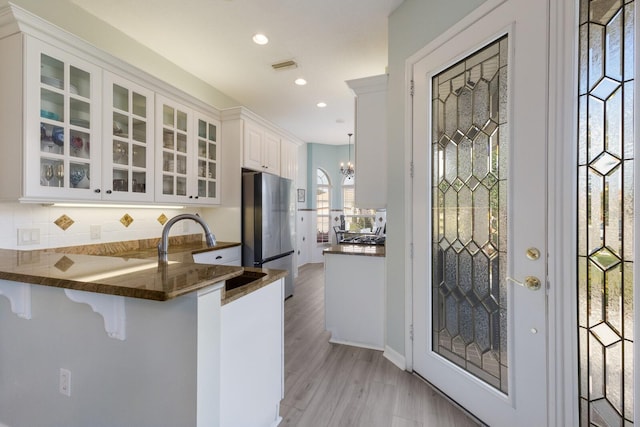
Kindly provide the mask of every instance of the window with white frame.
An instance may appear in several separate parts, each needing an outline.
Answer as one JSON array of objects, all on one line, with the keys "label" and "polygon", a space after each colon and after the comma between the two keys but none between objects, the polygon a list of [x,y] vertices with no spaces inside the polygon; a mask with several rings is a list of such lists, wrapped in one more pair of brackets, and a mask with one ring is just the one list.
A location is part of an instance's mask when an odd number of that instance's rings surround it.
[{"label": "window with white frame", "polygon": [[344,229],[348,231],[357,231],[368,230],[371,232],[375,232],[376,218],[376,211],[373,209],[363,209],[355,207],[355,177],[345,177],[342,184],[344,224]]},{"label": "window with white frame", "polygon": [[317,169],[317,187],[316,192],[317,234],[317,243],[329,243],[330,218],[330,183],[328,175],[321,169]]}]

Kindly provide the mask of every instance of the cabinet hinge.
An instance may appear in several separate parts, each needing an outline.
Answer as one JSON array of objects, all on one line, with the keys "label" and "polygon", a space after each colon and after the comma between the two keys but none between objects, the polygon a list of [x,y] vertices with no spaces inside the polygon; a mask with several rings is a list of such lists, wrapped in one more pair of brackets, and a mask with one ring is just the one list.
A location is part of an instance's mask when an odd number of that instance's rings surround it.
[{"label": "cabinet hinge", "polygon": [[414,245],[412,241],[410,244],[409,253],[410,251],[409,257],[410,255],[410,259],[413,259],[414,251]]},{"label": "cabinet hinge", "polygon": [[411,161],[409,166],[410,176],[412,179],[414,176],[414,163],[415,162]]},{"label": "cabinet hinge", "polygon": [[410,96],[413,97],[415,92],[415,84],[413,78],[410,82],[410,89],[409,87],[410,92]]},{"label": "cabinet hinge", "polygon": [[409,333],[411,342],[412,341],[414,340],[414,328],[412,323],[409,327]]}]

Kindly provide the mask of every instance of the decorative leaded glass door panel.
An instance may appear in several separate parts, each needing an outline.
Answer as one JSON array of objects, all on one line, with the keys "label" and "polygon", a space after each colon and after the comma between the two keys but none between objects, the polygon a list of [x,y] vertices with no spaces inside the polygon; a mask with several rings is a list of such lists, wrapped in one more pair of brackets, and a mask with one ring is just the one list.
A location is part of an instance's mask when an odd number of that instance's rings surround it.
[{"label": "decorative leaded glass door panel", "polygon": [[414,351],[413,358],[414,370],[487,424],[493,426],[542,426],[547,424],[546,247],[546,218],[547,62],[547,6],[544,1],[507,0],[427,54],[413,69],[415,92],[413,101],[414,211],[413,303]]}]

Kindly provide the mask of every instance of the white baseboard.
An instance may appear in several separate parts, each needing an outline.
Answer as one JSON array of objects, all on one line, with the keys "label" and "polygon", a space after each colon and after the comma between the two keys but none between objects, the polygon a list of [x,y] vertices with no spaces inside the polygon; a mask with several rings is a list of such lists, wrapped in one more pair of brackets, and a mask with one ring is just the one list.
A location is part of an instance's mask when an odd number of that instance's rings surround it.
[{"label": "white baseboard", "polygon": [[399,368],[406,371],[406,361],[404,356],[388,346],[385,346],[383,356],[386,358]]},{"label": "white baseboard", "polygon": [[347,345],[349,346],[365,348],[375,350],[381,351],[385,350],[382,347],[374,345],[365,344],[357,342],[354,342],[346,340],[338,340],[331,338],[330,337],[329,342],[334,344]]}]

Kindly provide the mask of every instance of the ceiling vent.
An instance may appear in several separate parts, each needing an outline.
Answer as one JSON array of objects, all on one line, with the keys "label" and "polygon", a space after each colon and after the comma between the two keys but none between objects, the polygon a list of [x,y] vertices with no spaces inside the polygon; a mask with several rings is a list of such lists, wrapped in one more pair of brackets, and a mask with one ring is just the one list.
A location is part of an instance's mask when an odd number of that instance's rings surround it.
[{"label": "ceiling vent", "polygon": [[280,70],[293,69],[297,68],[298,64],[295,61],[291,60],[286,60],[288,61],[284,61],[277,63],[275,63],[271,65],[274,70]]}]

